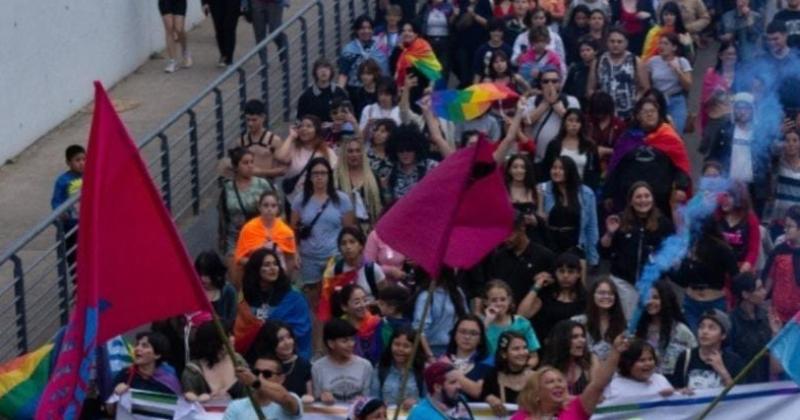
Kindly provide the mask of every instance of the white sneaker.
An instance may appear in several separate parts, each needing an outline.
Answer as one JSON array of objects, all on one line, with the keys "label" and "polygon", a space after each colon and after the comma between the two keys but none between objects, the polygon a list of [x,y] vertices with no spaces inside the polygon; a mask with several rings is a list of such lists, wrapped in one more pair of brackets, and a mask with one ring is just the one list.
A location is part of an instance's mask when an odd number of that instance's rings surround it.
[{"label": "white sneaker", "polygon": [[190,51],[189,53],[188,51],[184,53],[183,60],[183,64],[182,64],[184,68],[188,68],[192,67],[193,63],[193,61]]},{"label": "white sneaker", "polygon": [[168,59],[168,63],[164,70],[167,73],[174,73],[177,69],[177,64],[175,60],[174,59],[170,59],[169,61]]},{"label": "white sneaker", "polygon": [[228,67],[226,61],[224,57],[220,57],[220,58],[217,64],[217,67],[222,68]]}]

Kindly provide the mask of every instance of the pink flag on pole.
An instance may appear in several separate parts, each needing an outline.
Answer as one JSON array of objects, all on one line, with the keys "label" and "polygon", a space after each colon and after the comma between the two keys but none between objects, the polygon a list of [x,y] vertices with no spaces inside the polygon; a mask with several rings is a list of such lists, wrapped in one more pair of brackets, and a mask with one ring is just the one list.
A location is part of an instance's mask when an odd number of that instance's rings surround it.
[{"label": "pink flag on pole", "polygon": [[77,260],[78,288],[75,308],[69,321],[57,362],[36,414],[37,419],[77,419],[80,415],[80,408],[88,390],[89,373],[94,357],[94,348],[115,336],[152,321],[200,310],[211,311],[210,306],[184,246],[137,149],[100,83],[95,81],[95,105],[82,191]]},{"label": "pink flag on pole", "polygon": [[469,268],[476,264],[511,233],[514,215],[501,175],[492,156],[494,148],[487,142],[482,140],[475,145],[461,150],[450,156],[429,173],[378,222],[375,230],[386,243],[418,264],[432,276],[436,276],[443,265],[459,268]]}]

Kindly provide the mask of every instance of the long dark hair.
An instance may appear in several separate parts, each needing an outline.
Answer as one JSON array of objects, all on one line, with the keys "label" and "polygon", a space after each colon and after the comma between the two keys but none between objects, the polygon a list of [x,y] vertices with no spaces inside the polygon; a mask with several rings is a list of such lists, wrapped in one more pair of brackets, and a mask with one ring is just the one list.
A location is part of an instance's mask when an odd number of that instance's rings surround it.
[{"label": "long dark hair", "polygon": [[663,4],[663,5],[659,14],[659,24],[663,26],[663,17],[666,12],[668,12],[675,15],[674,32],[680,34],[687,33],[686,29],[679,6],[674,2],[667,2]]},{"label": "long dark hair", "polygon": [[279,342],[278,335],[281,329],[285,329],[295,341],[295,347],[294,352],[297,353],[297,344],[295,335],[291,327],[283,321],[272,319],[266,319],[258,332],[254,341],[246,355],[246,359],[252,366],[260,356],[266,355],[270,355],[277,358],[276,351]]},{"label": "long dark hair", "polygon": [[194,262],[194,266],[195,270],[199,276],[205,276],[209,277],[212,286],[218,290],[222,290],[226,283],[226,277],[227,269],[216,251],[210,250],[206,250],[197,255]]},{"label": "long dark hair", "polygon": [[[659,348],[666,350],[671,338],[674,326],[680,323],[685,323],[685,319],[675,294],[671,286],[664,280],[660,280],[654,284],[654,289],[658,294],[661,304],[661,308],[658,315],[660,323],[659,330]],[[647,339],[648,327],[653,321],[653,316],[644,310],[638,323],[636,331],[636,336],[642,339]]]},{"label": "long dark hair", "polygon": [[555,140],[560,142],[566,137],[566,120],[571,115],[576,115],[578,118],[581,126],[577,135],[579,142],[579,152],[583,154],[590,152],[596,147],[593,142],[589,138],[587,132],[587,122],[582,111],[576,108],[568,108],[562,119],[561,126]]},{"label": "long dark hair", "polygon": [[220,361],[220,355],[223,348],[224,344],[217,331],[216,327],[213,322],[206,322],[196,329],[190,350],[190,360],[204,360],[210,368]]},{"label": "long dark hair", "polygon": [[653,357],[656,364],[658,364],[658,360],[657,353],[650,343],[641,339],[637,338],[630,341],[628,349],[621,353],[618,365],[618,373],[623,377],[632,379],[631,372],[632,368],[641,357],[644,352],[649,351]]},{"label": "long dark hair", "polygon": [[[716,63],[714,69],[717,74],[722,74],[722,61],[720,56],[723,52],[732,47],[738,52],[737,46],[733,40],[727,41],[721,41],[718,49],[717,50],[717,58]],[[737,57],[737,63],[738,61],[738,55]]]},{"label": "long dark hair", "polygon": [[[553,267],[554,278],[558,275],[555,273],[559,268],[566,267],[572,269],[577,270],[579,274],[579,278],[573,286],[572,290],[575,294],[575,302],[580,302],[586,299],[586,292],[582,276],[580,274],[581,270],[580,259],[574,252],[564,252],[556,257]],[[554,297],[557,297],[560,292],[564,290],[556,279],[548,288]]]},{"label": "long dark hair", "polygon": [[[506,52],[500,49],[491,52],[489,62],[485,72],[490,79],[494,80],[500,77],[513,77],[515,74],[512,64],[511,60]],[[493,66],[496,59],[502,59],[506,61],[507,67],[504,75],[499,75],[495,70]]]},{"label": "long dark hair", "polygon": [[507,352],[513,340],[518,339],[526,343],[526,349],[529,344],[526,338],[521,332],[509,330],[504,332],[499,336],[497,348],[495,355],[495,368],[498,373],[511,373],[510,369]]},{"label": "long dark hair", "polygon": [[698,261],[714,261],[713,257],[719,253],[721,246],[730,249],[730,246],[722,235],[719,224],[712,215],[703,221],[699,234],[693,245],[694,255],[694,259]]},{"label": "long dark hair", "polygon": [[506,187],[509,191],[513,180],[510,171],[513,164],[518,160],[522,161],[525,167],[525,177],[523,181],[526,190],[531,191],[535,191],[536,187],[536,183],[535,168],[531,160],[526,155],[520,154],[515,154],[508,159],[505,166],[504,175]]},{"label": "long dark hair", "polygon": [[478,326],[480,333],[479,342],[476,348],[473,360],[477,362],[485,359],[488,355],[488,345],[485,332],[485,328],[482,320],[478,316],[468,313],[459,317],[450,333],[450,340],[448,344],[447,351],[447,355],[457,355],[457,350],[456,333],[461,323],[469,321],[475,322]]},{"label": "long dark hair", "polygon": [[313,186],[311,173],[317,165],[323,165],[328,172],[328,178],[326,192],[329,198],[334,205],[338,206],[340,202],[338,194],[334,184],[334,176],[332,167],[329,161],[323,157],[314,157],[309,163],[303,186],[302,206],[305,206],[311,198],[313,194]]},{"label": "long dark hair", "polygon": [[[261,248],[253,252],[245,265],[242,288],[245,301],[252,307],[258,307],[266,303],[273,306],[278,304],[291,287],[290,279],[285,272],[278,255],[273,249]],[[263,261],[267,256],[272,256],[276,261],[279,271],[278,279],[266,290],[262,290],[261,285],[261,274],[260,272]]]},{"label": "long dark hair", "polygon": [[[393,332],[384,349],[377,366],[378,371],[379,385],[383,384],[393,364],[392,344],[396,338],[405,337],[409,342],[413,343],[416,336],[416,331],[407,326],[400,326]],[[417,351],[415,353],[411,368],[411,372],[416,378],[420,378],[423,372],[425,365],[425,359],[423,352]],[[422,381],[418,381],[417,386],[422,385]],[[421,387],[419,389],[420,394],[424,391]]]},{"label": "long dark hair", "polygon": [[349,283],[333,293],[331,301],[332,316],[339,318],[345,315],[343,307],[347,305],[352,295],[356,290],[360,290],[366,294],[368,294],[366,290],[361,286],[355,283]]},{"label": "long dark hair", "polygon": [[567,156],[559,156],[554,159],[553,163],[560,162],[562,166],[564,174],[564,192],[553,183],[553,193],[556,199],[560,199],[566,202],[566,207],[580,210],[581,206],[579,199],[579,195],[582,185],[581,178],[576,165],[573,159]]},{"label": "long dark hair", "polygon": [[[619,295],[616,285],[608,278],[601,278],[594,283],[590,288],[589,295],[587,299],[586,320],[586,328],[588,333],[595,342],[603,340],[611,342],[620,334],[625,330],[627,321],[623,312]],[[607,284],[611,289],[615,299],[615,303],[609,310],[609,327],[605,334],[601,334],[600,327],[600,308],[596,305],[594,295],[601,284]]]},{"label": "long dark hair", "polygon": [[[436,285],[447,292],[456,312],[456,316],[460,318],[466,315],[465,304],[467,303],[458,284],[455,274],[452,268],[446,267],[442,270]],[[431,279],[429,275],[419,268],[416,272],[421,274],[417,280],[418,286],[414,301],[420,296],[422,292],[427,292]]]},{"label": "long dark hair", "polygon": [[566,375],[571,364],[575,363],[587,372],[591,369],[591,352],[587,344],[586,348],[582,357],[574,359],[569,350],[571,348],[572,332],[576,327],[580,328],[585,336],[587,335],[586,327],[578,322],[566,319],[559,322],[554,326],[549,335],[544,350],[544,355],[542,365],[549,365],[555,367]]}]

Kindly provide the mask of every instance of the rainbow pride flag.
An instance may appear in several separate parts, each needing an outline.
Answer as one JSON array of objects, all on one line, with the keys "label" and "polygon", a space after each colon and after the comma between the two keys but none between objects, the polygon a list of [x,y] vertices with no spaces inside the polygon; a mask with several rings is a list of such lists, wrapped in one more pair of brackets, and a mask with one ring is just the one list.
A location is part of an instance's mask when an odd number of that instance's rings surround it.
[{"label": "rainbow pride flag", "polygon": [[506,99],[518,97],[518,94],[506,86],[498,83],[479,83],[462,90],[443,90],[431,92],[431,104],[433,112],[440,117],[455,122],[459,122],[471,120],[480,116],[488,110],[494,102]]},{"label": "rainbow pride flag", "polygon": [[428,42],[421,38],[417,38],[408,46],[403,51],[398,58],[396,69],[396,79],[398,86],[402,86],[409,68],[414,67],[432,82],[442,78],[442,66]]},{"label": "rainbow pride flag", "polygon": [[21,356],[0,366],[0,418],[19,419],[28,419],[33,418],[41,395],[47,384],[53,360],[53,344],[48,344],[32,352]]}]

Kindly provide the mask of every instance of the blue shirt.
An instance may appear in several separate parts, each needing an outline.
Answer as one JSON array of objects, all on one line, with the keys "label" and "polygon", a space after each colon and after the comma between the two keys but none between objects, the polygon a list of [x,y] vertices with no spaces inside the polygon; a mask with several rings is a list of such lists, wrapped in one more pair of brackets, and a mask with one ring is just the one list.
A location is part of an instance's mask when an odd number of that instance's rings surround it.
[{"label": "blue shirt", "polygon": [[501,326],[495,323],[489,324],[486,328],[486,335],[489,353],[494,355],[497,349],[499,337],[504,331],[515,331],[523,334],[527,342],[529,351],[533,352],[537,351],[541,347],[537,337],[529,321],[524,317],[517,315],[513,315],[513,320],[509,325]]},{"label": "blue shirt", "polygon": [[[380,381],[380,369],[376,367],[373,371],[373,375],[370,384],[370,395],[381,399],[391,404],[397,403],[400,393],[400,389],[403,375],[402,371],[391,365],[382,385]],[[410,398],[419,400],[423,395],[418,386],[417,380],[413,371],[409,371],[409,376],[405,388],[404,399]],[[421,382],[419,385],[424,387]]]},{"label": "blue shirt", "polygon": [[[337,253],[337,238],[342,226],[342,217],[353,210],[352,204],[349,198],[345,193],[338,191],[339,204],[330,201],[312,228],[310,237],[299,242],[299,252],[302,257],[322,258],[326,259]],[[303,206],[303,194],[298,194],[292,202],[292,207],[300,216],[300,223],[305,226],[310,226],[324,202],[319,202],[313,197]]]},{"label": "blue shirt", "polygon": [[[229,404],[224,413],[223,420],[243,420],[258,419],[249,398],[244,398],[235,400]],[[303,406],[299,397],[295,393],[290,393],[297,403],[298,411],[296,415],[285,411],[279,404],[272,402],[265,406],[261,406],[261,409],[266,418],[270,420],[290,420],[301,419],[303,416]]]},{"label": "blue shirt", "polygon": [[[440,348],[444,351],[450,340],[450,333],[457,319],[457,312],[448,292],[438,286],[433,293],[432,303],[424,323],[423,333],[428,342],[431,347],[436,346]],[[421,319],[428,293],[427,290],[420,293],[415,304],[413,327],[417,330]],[[466,303],[466,299],[461,291],[459,290],[461,297],[460,305],[467,311]],[[441,354],[434,354],[438,356]]]},{"label": "blue shirt", "polygon": [[[55,209],[66,201],[72,196],[80,192],[82,184],[82,174],[74,172],[70,170],[63,173],[55,181],[53,193],[51,200],[51,208]],[[78,215],[77,208],[73,207],[66,212],[70,221],[74,222],[77,221]]]}]

